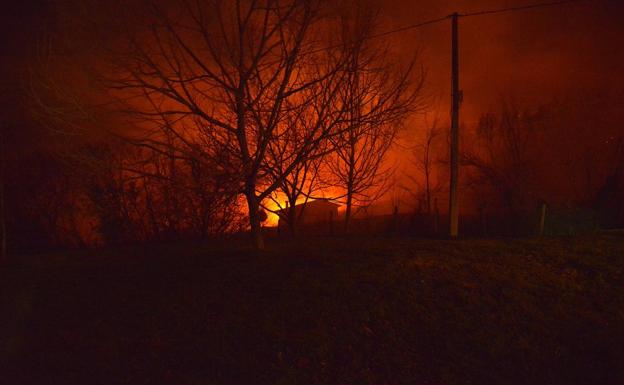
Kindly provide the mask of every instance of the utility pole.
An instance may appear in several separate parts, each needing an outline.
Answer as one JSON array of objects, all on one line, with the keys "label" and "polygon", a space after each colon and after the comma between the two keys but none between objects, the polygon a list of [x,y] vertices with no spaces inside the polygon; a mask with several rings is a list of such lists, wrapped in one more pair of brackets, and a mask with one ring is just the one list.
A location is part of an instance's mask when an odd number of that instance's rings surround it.
[{"label": "utility pole", "polygon": [[452,101],[451,105],[452,109],[451,114],[451,134],[450,143],[451,147],[450,156],[450,183],[449,206],[449,236],[455,239],[458,235],[459,212],[458,210],[458,190],[459,144],[459,110],[461,99],[461,92],[459,89],[459,74],[458,33],[458,20],[459,14],[456,12],[451,15],[452,29],[452,72],[451,91]]}]

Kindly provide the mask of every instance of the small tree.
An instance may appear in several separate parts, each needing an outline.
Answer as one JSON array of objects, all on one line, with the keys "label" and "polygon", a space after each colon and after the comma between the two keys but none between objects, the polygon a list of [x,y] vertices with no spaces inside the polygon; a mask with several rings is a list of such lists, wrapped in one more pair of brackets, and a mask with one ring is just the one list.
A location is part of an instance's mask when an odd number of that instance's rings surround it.
[{"label": "small tree", "polygon": [[[413,158],[412,163],[419,172],[418,175],[409,174],[408,178],[416,188],[416,192],[411,194],[418,200],[419,209],[423,207],[427,215],[431,215],[433,211],[433,206],[434,198],[443,190],[445,185],[439,174],[438,166],[442,163],[436,155],[438,150],[439,142],[442,137],[444,132],[438,125],[438,119],[436,118],[430,123],[426,121],[423,135],[414,146],[412,154]],[[408,191],[413,191],[409,187]]]},{"label": "small tree", "polygon": [[353,19],[343,19],[343,36],[345,55],[348,65],[347,85],[340,91],[344,105],[348,108],[347,129],[330,139],[334,150],[325,162],[331,181],[344,190],[343,200],[346,206],[344,224],[345,232],[348,232],[354,206],[367,206],[386,192],[389,187],[393,169],[385,164],[386,155],[394,143],[399,129],[407,114],[422,104],[420,93],[424,79],[424,74],[420,73],[415,84],[411,82],[414,75],[414,60],[403,70],[388,60],[389,50],[371,46],[368,39],[374,34],[375,14],[370,9],[356,8],[358,12]]},{"label": "small tree", "polygon": [[484,114],[480,119],[476,132],[476,137],[472,147],[462,154],[462,163],[471,168],[470,182],[481,197],[489,195],[494,203],[500,204],[508,213],[515,221],[523,211],[533,210],[537,201],[542,200],[540,182],[535,171],[539,169],[538,142],[543,130],[544,117],[541,110],[532,111],[528,110],[521,111],[512,104],[504,102],[499,116],[492,114]]}]

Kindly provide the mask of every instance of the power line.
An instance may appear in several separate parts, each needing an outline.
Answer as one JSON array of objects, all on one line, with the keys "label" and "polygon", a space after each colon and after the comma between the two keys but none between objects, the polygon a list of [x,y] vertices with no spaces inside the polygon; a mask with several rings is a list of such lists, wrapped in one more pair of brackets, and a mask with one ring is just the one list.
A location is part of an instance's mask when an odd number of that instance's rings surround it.
[{"label": "power line", "polygon": [[[449,16],[442,17],[404,26],[394,29],[382,32],[361,38],[360,41],[373,39],[378,38],[396,33],[402,32],[408,30],[413,29],[432,24],[449,19],[451,17]],[[308,53],[315,53],[324,51],[330,49],[342,47],[347,45],[350,43],[339,43],[333,45],[313,50]]]},{"label": "power line", "polygon": [[[585,0],[562,0],[558,1],[555,1],[511,7],[496,9],[478,11],[467,13],[460,13],[458,17],[467,17],[494,14],[503,13],[533,9],[538,8],[562,5],[583,1]],[[452,18],[452,15],[447,15],[442,17],[404,26],[376,34],[366,37],[369,39],[379,38],[384,36],[409,30],[432,24]],[[343,44],[338,44],[327,48],[333,48],[341,46]]]},{"label": "power line", "polygon": [[[459,17],[467,17],[485,15],[503,13],[526,10],[538,8],[562,5],[583,1],[585,0],[562,0],[558,1],[555,1],[533,4],[495,9],[478,11],[467,13],[460,13]],[[368,39],[376,38],[413,29],[432,24],[445,20],[450,19],[452,15],[445,16],[401,27],[369,36]]]},{"label": "power line", "polygon": [[[459,17],[468,17],[504,13],[527,10],[539,8],[563,5],[582,1],[586,0],[562,0],[558,1],[555,1],[533,4],[495,9],[485,10],[458,14]],[[452,15],[445,16],[416,23],[364,37],[363,39],[373,39],[422,27],[440,22],[452,18]],[[342,47],[348,43],[340,43],[311,51],[311,53],[314,53],[329,49]]]},{"label": "power line", "polygon": [[376,34],[369,36],[369,38],[376,38],[385,36],[391,34],[406,31],[404,30],[409,30],[436,23],[450,18],[450,16],[445,16],[439,18],[426,21],[414,24],[409,25],[392,30]]},{"label": "power line", "polygon": [[578,2],[584,0],[563,0],[559,1],[556,1],[519,6],[487,10],[477,11],[469,13],[459,14],[460,17],[467,17],[485,15],[495,14],[526,10],[545,7],[555,6]]}]

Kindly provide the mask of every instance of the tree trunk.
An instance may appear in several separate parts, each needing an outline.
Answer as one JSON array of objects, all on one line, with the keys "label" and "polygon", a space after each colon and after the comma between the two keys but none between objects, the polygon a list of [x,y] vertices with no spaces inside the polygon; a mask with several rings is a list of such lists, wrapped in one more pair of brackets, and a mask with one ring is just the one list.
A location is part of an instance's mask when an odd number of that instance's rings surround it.
[{"label": "tree trunk", "polygon": [[356,143],[351,136],[350,140],[349,169],[347,185],[347,197],[345,214],[344,231],[344,235],[348,234],[351,217],[354,186],[354,179],[355,157],[355,145]]},{"label": "tree trunk", "polygon": [[250,230],[252,239],[252,243],[254,247],[258,250],[264,250],[265,247],[264,242],[260,220],[259,211],[259,203],[257,198],[254,192],[246,194],[249,212]]},{"label": "tree trunk", "polygon": [[289,207],[288,218],[288,222],[290,233],[291,238],[296,238],[298,234],[297,233],[297,219],[298,221],[297,214],[296,205],[292,202]]},{"label": "tree trunk", "polygon": [[346,203],[345,216],[344,229],[344,233],[347,234],[349,230],[350,220],[351,220],[352,202],[352,195],[353,195],[351,191],[350,190],[347,194],[347,199]]}]

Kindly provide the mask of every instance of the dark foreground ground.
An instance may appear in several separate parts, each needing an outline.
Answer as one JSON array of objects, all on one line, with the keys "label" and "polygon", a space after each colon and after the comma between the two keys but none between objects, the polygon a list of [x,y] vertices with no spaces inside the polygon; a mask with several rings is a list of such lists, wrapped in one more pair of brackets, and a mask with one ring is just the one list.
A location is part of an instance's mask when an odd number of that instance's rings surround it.
[{"label": "dark foreground ground", "polygon": [[606,233],[592,236],[539,240],[466,240],[454,242],[408,239],[319,239],[304,247],[297,244],[270,245],[269,252],[257,254],[242,246],[196,245],[167,245],[56,255],[24,256],[17,265],[0,270],[0,384],[450,384],[624,384],[624,233]]}]

